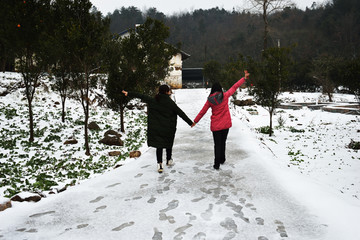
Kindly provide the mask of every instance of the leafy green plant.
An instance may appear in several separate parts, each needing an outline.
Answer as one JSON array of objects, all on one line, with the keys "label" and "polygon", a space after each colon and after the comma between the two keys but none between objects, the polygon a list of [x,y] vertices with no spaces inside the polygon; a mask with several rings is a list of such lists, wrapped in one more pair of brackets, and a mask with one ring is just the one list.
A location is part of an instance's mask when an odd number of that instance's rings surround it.
[{"label": "leafy green plant", "polygon": [[284,127],[286,122],[286,121],[285,117],[281,114],[277,119],[278,125],[280,127]]},{"label": "leafy green plant", "polygon": [[260,127],[256,129],[257,131],[263,134],[269,134],[270,136],[270,130],[272,135],[273,134],[273,130],[271,130],[269,126],[262,126],[264,127]]},{"label": "leafy green plant", "polygon": [[3,113],[4,111],[5,117],[5,118],[9,120],[15,118],[13,117],[18,116],[17,111],[16,109],[12,108],[8,107],[10,108],[4,108]]},{"label": "leafy green plant", "polygon": [[54,186],[59,185],[56,182],[51,180],[52,176],[49,175],[45,173],[40,173],[40,174],[36,176],[36,182],[32,184],[35,189],[46,190],[50,190],[52,186]]},{"label": "leafy green plant", "polygon": [[348,148],[356,150],[359,150],[360,148],[360,142],[354,141],[352,138],[349,144],[348,143]]},{"label": "leafy green plant", "polygon": [[302,129],[297,129],[291,126],[292,127],[289,127],[290,132],[295,133],[303,133],[306,131]]}]

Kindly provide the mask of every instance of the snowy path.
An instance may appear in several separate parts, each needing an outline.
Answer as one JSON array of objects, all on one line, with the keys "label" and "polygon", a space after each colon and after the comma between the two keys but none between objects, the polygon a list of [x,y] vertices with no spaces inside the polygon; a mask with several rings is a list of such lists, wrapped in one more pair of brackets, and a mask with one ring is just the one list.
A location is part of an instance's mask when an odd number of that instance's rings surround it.
[{"label": "snowy path", "polygon": [[[173,154],[175,164],[172,168],[165,167],[163,175],[156,172],[155,153],[154,149],[149,149],[140,158],[127,162],[124,166],[71,188],[61,194],[44,199],[37,203],[22,203],[2,213],[0,221],[0,239],[142,239],[166,240],[171,239],[232,239],[255,240],[294,239],[298,240],[315,239],[325,239],[327,227],[315,216],[282,188],[273,175],[264,168],[259,159],[255,159],[242,146],[242,142],[247,140],[239,126],[243,126],[239,120],[233,119],[237,126],[230,129],[227,145],[227,161],[218,172],[213,169],[213,144],[212,135],[209,129],[210,111],[193,130],[179,118],[178,127]],[[177,103],[192,120],[201,108],[207,96],[205,89],[176,91]]]}]

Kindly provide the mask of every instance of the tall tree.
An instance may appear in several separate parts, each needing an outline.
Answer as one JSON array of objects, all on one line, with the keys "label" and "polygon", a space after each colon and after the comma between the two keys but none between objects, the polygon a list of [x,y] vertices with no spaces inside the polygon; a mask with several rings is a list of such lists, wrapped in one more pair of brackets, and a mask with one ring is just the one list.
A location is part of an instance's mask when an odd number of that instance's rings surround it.
[{"label": "tall tree", "polygon": [[169,69],[169,61],[179,50],[165,42],[169,35],[169,29],[161,21],[148,18],[145,23],[129,31],[129,35],[119,38],[117,43],[113,43],[113,48],[109,48],[111,52],[109,52],[109,78],[107,84],[107,94],[111,102],[111,106],[120,111],[121,121],[121,131],[125,132],[123,117],[124,109],[128,101],[120,96],[121,90],[125,89],[129,91],[134,90],[148,94],[154,93],[155,87],[167,76]]},{"label": "tall tree", "polygon": [[328,96],[330,102],[332,102],[332,95],[336,86],[334,81],[331,76],[334,71],[337,67],[339,62],[337,58],[333,57],[334,56],[323,55],[313,60],[313,65],[314,67],[312,73],[313,77],[316,81],[322,88],[322,92]]},{"label": "tall tree", "polygon": [[88,126],[90,105],[94,102],[90,98],[91,89],[96,87],[98,75],[95,74],[101,65],[102,50],[104,42],[108,36],[109,23],[108,19],[103,19],[100,12],[90,12],[92,5],[89,0],[74,0],[74,2],[71,6],[74,16],[71,23],[71,28],[69,31],[70,40],[72,47],[72,53],[74,57],[74,60],[71,71],[73,84],[77,98],[81,103],[84,113],[84,131],[86,155],[90,155],[90,151],[88,133]]},{"label": "tall tree", "polygon": [[291,0],[247,0],[250,4],[252,12],[254,10],[255,10],[259,12],[262,16],[264,26],[263,43],[263,48],[264,52],[266,50],[268,46],[269,30],[269,23],[268,19],[271,14],[277,11],[280,11],[286,8],[294,5]]},{"label": "tall tree", "polygon": [[30,0],[28,1],[18,1],[17,10],[17,17],[18,27],[16,35],[17,40],[16,41],[17,45],[16,52],[18,68],[22,75],[25,88],[25,94],[28,104],[29,120],[30,134],[29,141],[34,142],[34,126],[32,102],[33,102],[34,96],[36,89],[39,85],[41,76],[47,68],[49,52],[46,52],[47,34],[46,34],[49,29],[47,29],[48,20],[50,13],[50,0]]},{"label": "tall tree", "polygon": [[252,74],[254,81],[254,86],[252,89],[255,99],[259,104],[268,110],[270,117],[269,132],[270,137],[273,132],[272,122],[272,118],[274,111],[277,107],[279,103],[279,95],[281,94],[282,86],[287,82],[289,74],[289,67],[291,63],[289,55],[291,50],[288,48],[276,48],[269,48],[263,52],[263,57],[261,61],[256,66],[252,66],[252,70],[256,71]]},{"label": "tall tree", "polygon": [[53,63],[52,68],[52,72],[54,76],[54,88],[59,94],[61,98],[62,108],[62,122],[65,122],[65,106],[66,100],[68,96],[71,91],[71,79],[72,65],[74,61],[75,56],[71,53],[73,52],[69,34],[70,34],[73,26],[72,23],[76,20],[72,19],[76,15],[71,11],[75,10],[71,7],[74,1],[70,0],[57,0],[52,3],[52,10],[54,22],[53,31],[54,34],[51,36],[52,48]]}]

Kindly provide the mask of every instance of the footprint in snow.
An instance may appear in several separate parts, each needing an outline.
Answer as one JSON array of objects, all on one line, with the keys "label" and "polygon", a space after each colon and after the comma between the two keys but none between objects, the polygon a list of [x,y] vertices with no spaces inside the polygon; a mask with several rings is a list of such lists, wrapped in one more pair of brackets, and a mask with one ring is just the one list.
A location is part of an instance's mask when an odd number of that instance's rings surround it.
[{"label": "footprint in snow", "polygon": [[168,207],[165,209],[160,210],[160,212],[165,212],[169,211],[178,207],[179,202],[178,200],[174,200],[168,203]]},{"label": "footprint in snow", "polygon": [[132,226],[133,224],[134,226],[134,222],[132,221],[130,222],[121,224],[121,225],[111,230],[114,231],[120,231],[125,228],[128,227]]},{"label": "footprint in snow", "polygon": [[95,199],[90,201],[90,203],[94,203],[98,202],[104,198],[103,196],[100,196]]}]

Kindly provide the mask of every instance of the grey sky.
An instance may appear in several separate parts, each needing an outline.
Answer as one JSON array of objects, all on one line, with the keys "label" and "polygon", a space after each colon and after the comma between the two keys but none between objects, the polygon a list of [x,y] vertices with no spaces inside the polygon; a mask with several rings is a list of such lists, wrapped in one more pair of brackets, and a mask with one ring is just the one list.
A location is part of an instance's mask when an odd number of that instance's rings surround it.
[{"label": "grey sky", "polygon": [[[100,11],[106,16],[108,12],[112,13],[115,9],[119,9],[123,6],[125,7],[134,6],[142,11],[149,8],[154,7],[159,11],[167,15],[171,15],[175,13],[184,12],[189,12],[200,8],[205,9],[216,7],[223,8],[230,11],[233,9],[242,11],[245,7],[244,0],[182,0],[178,1],[160,0],[98,0],[91,0],[92,4]],[[313,2],[322,3],[328,0],[293,0],[297,7],[304,10],[307,6],[310,8]]]}]

